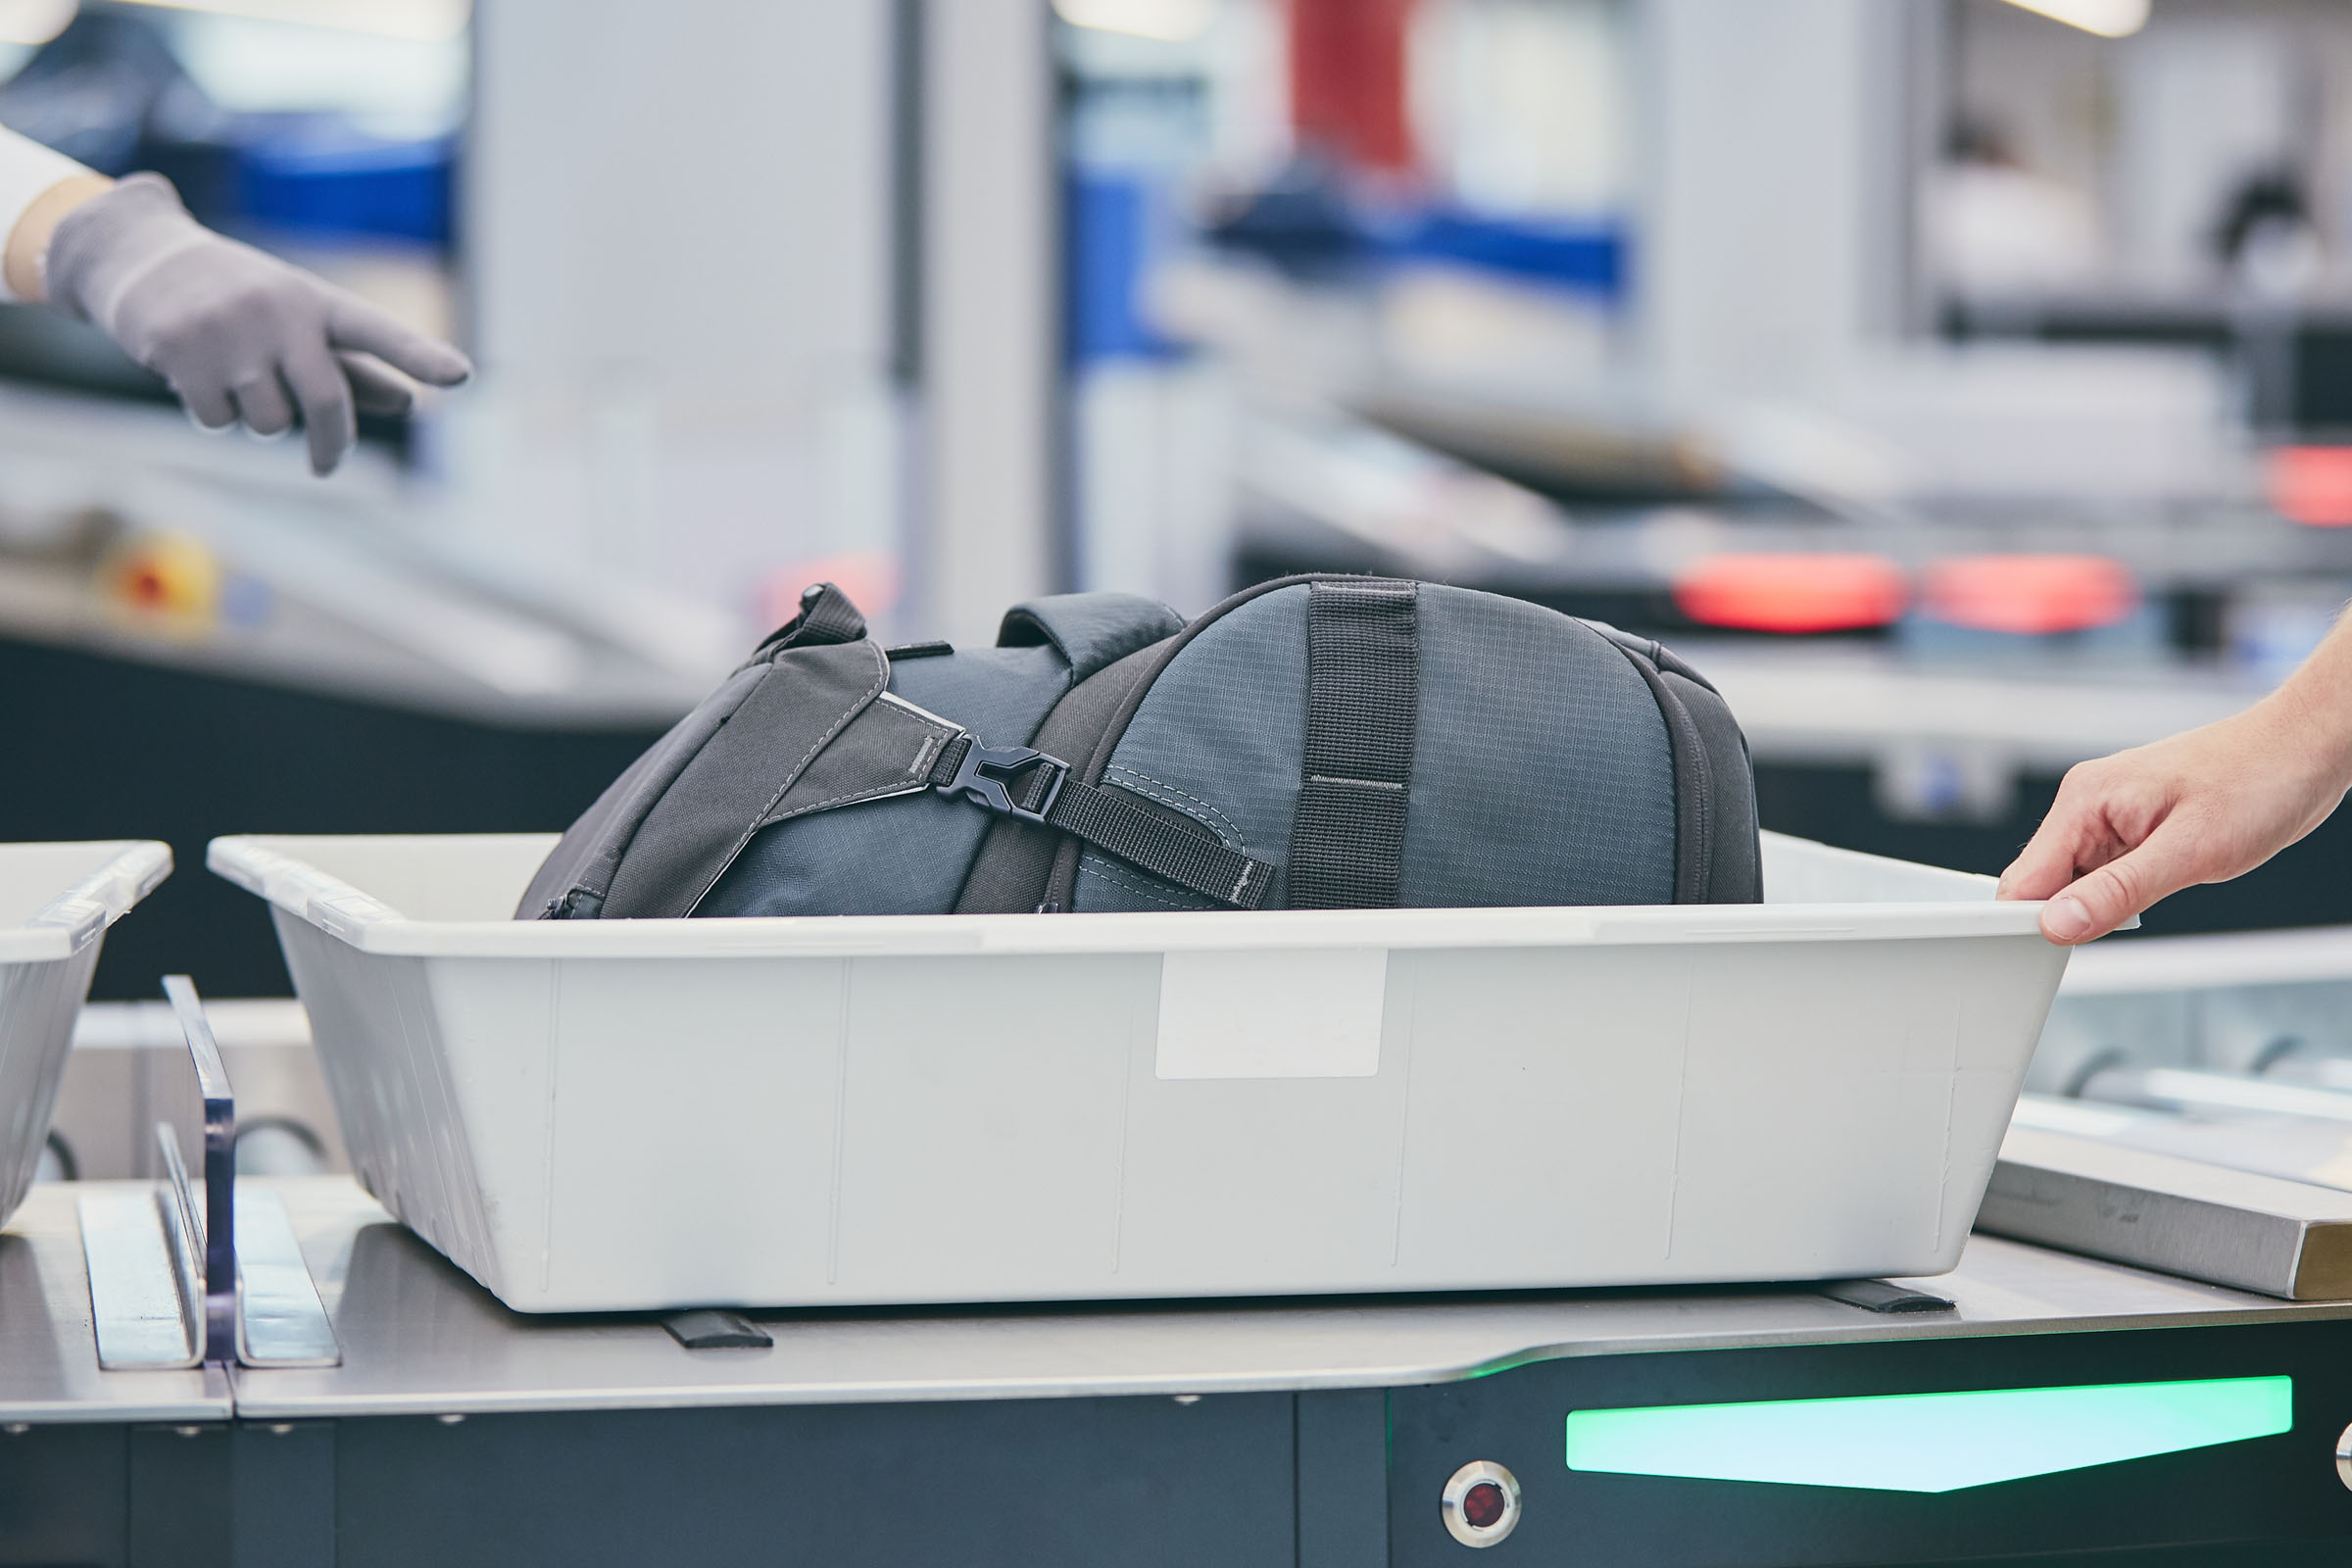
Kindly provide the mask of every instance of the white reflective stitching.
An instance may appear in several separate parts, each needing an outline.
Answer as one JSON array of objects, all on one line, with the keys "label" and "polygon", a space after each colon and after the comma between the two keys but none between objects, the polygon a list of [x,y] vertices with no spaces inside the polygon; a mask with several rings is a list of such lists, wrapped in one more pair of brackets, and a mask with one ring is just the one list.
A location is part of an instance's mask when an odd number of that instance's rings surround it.
[{"label": "white reflective stitching", "polygon": [[785,776],[785,780],[734,845],[716,872],[702,886],[688,906],[688,915],[705,900],[760,830],[808,762],[846,726],[886,691],[890,671],[888,660],[868,642],[878,669],[874,684],[861,694],[853,708],[825,731]]},{"label": "white reflective stitching", "polygon": [[[1112,762],[1106,771],[1128,775],[1200,807],[1216,819],[1213,823],[1174,800],[1161,800],[1160,803],[1180,811],[1216,833],[1218,823],[1222,823],[1232,842],[1226,847],[1245,850],[1249,847],[1245,836],[1224,814],[1208,803],[1124,764]],[[1147,790],[1138,790],[1149,798],[1161,799]]]},{"label": "white reflective stitching", "polygon": [[1186,905],[1174,902],[1102,869],[1102,862],[1091,858],[1082,858],[1079,867],[1080,875],[1090,874],[1164,907],[1187,912],[1202,912],[1200,906]]}]

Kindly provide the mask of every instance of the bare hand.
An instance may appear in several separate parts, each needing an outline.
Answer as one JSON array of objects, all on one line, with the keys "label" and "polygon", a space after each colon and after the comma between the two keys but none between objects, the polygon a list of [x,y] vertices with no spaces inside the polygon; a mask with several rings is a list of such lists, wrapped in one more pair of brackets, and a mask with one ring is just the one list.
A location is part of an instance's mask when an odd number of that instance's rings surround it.
[{"label": "bare hand", "polygon": [[2316,828],[2338,806],[2347,782],[2340,745],[2314,716],[2284,692],[2234,717],[2071,768],[2039,831],[2001,877],[1999,898],[2050,901],[2041,917],[2042,934],[2056,944],[2075,945],[2105,935],[2166,896],[2188,886],[2227,880],[2261,864]]}]

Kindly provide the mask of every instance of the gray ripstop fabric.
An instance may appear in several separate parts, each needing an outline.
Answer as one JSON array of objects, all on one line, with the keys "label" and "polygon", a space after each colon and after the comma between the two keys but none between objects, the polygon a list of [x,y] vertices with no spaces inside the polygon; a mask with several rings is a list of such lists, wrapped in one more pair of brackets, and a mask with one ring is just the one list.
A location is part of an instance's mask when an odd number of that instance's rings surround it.
[{"label": "gray ripstop fabric", "polygon": [[1408,907],[1673,903],[1676,835],[1674,760],[1660,710],[1639,673],[1608,639],[1583,622],[1523,601],[1424,583],[1417,603],[1421,630],[1420,719],[1400,894]]},{"label": "gray ripstop fabric", "polygon": [[[1285,859],[1301,778],[1306,708],[1306,584],[1263,594],[1232,609],[1195,634],[1153,683],[1114,747],[1099,781],[1193,820],[1230,847],[1274,863]],[[1079,856],[1068,903],[1075,911],[1191,909],[1214,906],[1193,893],[1090,849]],[[1280,878],[1265,906],[1285,907],[1286,891]]]},{"label": "gray ripstop fabric", "polygon": [[[521,916],[802,915],[1027,908],[1096,910],[1253,906],[1599,905],[1750,901],[1759,896],[1752,775],[1737,723],[1704,678],[1655,644],[1490,594],[1375,578],[1311,578],[1262,584],[1175,632],[1166,608],[1114,595],[1040,601],[1007,614],[1003,647],[962,653],[927,644],[891,665],[837,590],[813,590],[797,619],[611,787],[541,867]],[[993,814],[997,784],[1062,832]],[[1010,756],[978,762],[973,741]],[[1038,751],[1071,765],[1065,773],[1036,761]],[[987,789],[955,765],[971,758]]]},{"label": "gray ripstop fabric", "polygon": [[[1397,898],[1405,907],[1672,903],[1677,836],[1674,760],[1660,709],[1632,663],[1600,632],[1540,606],[1426,583],[1416,595],[1419,698]],[[1301,583],[1241,605],[1200,633],[1152,686],[1114,748],[1102,781],[1182,811],[1249,854],[1285,862],[1270,907],[1293,907],[1287,851],[1305,770],[1309,588]],[[1080,857],[1071,906],[1087,911],[1210,907],[1204,900],[1092,851]]]},{"label": "gray ripstop fabric", "polygon": [[814,760],[760,821],[761,827],[868,801],[915,793],[931,787],[933,765],[950,743],[962,738],[960,729],[887,697],[867,706]]},{"label": "gray ripstop fabric", "polygon": [[517,908],[515,919],[543,918],[558,911],[573,917],[598,917],[617,867],[640,821],[742,703],[767,677],[766,665],[741,668],[626,769],[566,831],[536,872]]},{"label": "gray ripstop fabric", "polygon": [[1762,901],[1758,811],[1751,769],[1723,766],[1729,760],[1746,758],[1745,739],[1725,702],[1711,687],[1672,667],[1661,674],[1662,683],[1677,696],[1701,739],[1701,755],[1709,760],[1709,861],[1703,886],[1687,898],[1679,887],[1677,897],[1685,902],[1758,903]]},{"label": "gray ripstop fabric", "polygon": [[1419,654],[1414,582],[1370,579],[1315,582],[1310,586],[1308,702],[1301,786],[1289,846],[1287,906],[1294,908],[1391,907],[1396,906],[1414,758]]},{"label": "gray ripstop fabric", "polygon": [[[696,910],[713,916],[944,912],[951,909],[994,818],[966,804],[931,794],[844,806],[762,828]],[[905,661],[891,666],[890,691],[912,704],[968,728],[990,746],[1024,745],[1069,684],[1068,666],[1054,647],[959,650],[955,656]]]},{"label": "gray ripstop fabric", "polygon": [[603,905],[603,917],[674,917],[689,914],[740,852],[753,830],[832,739],[883,691],[890,670],[879,650],[870,641],[796,648],[778,656],[761,680],[685,766],[642,823],[623,855]]},{"label": "gray ripstop fabric", "polygon": [[1406,906],[1597,906],[1601,903],[1671,903],[1675,895],[1675,767],[1657,704],[1624,656],[1593,628],[1538,605],[1425,582],[1421,591],[1421,710],[1400,892]]}]

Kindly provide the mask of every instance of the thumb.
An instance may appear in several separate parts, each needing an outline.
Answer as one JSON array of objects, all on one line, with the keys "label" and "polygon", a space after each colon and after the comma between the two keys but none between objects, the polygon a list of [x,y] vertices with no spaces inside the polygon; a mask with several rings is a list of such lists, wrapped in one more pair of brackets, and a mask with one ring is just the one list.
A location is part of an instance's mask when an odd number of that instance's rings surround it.
[{"label": "thumb", "polygon": [[2161,899],[2199,880],[2189,859],[2194,836],[2168,822],[2132,851],[2089,872],[2058,892],[2045,906],[2040,922],[2044,937],[2055,943],[2072,947],[2108,934]]}]

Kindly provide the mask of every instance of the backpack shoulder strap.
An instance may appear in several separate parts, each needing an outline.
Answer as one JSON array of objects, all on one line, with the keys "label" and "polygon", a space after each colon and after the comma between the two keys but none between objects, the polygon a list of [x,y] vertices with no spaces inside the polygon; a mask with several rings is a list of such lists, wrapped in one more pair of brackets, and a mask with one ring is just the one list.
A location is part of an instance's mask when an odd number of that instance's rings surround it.
[{"label": "backpack shoulder strap", "polygon": [[[1065,835],[1048,826],[1004,817],[992,824],[967,875],[955,913],[1032,912],[1045,902],[1056,853]],[[1135,686],[1152,672],[1159,646],[1156,642],[1129,653],[1077,683],[1060,698],[1032,738],[1033,749],[1059,758],[1091,758],[1113,717],[1121,710]]]},{"label": "backpack shoulder strap", "polygon": [[1091,592],[1039,598],[1014,605],[1003,618],[998,638],[999,647],[1053,646],[1070,666],[1073,687],[1140,650],[1159,643],[1183,630],[1185,619],[1168,606],[1144,597],[1116,592]]}]

